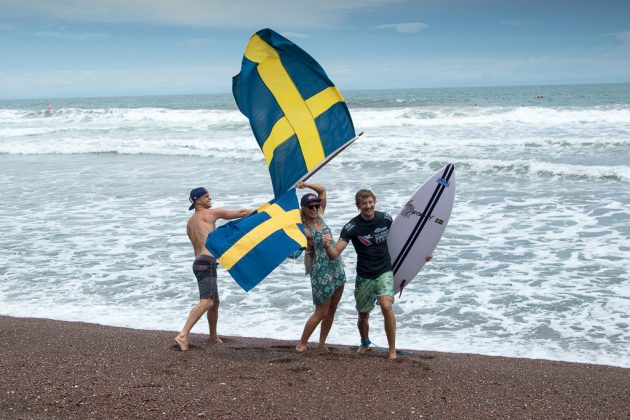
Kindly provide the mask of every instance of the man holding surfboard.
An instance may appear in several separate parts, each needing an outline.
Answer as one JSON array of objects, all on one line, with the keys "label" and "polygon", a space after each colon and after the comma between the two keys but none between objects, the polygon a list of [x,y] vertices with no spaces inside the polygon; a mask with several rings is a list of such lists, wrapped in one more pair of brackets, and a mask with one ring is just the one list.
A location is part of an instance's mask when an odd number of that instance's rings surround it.
[{"label": "man holding surfboard", "polygon": [[366,353],[369,349],[371,342],[369,338],[369,316],[377,301],[381,308],[385,323],[385,330],[388,342],[388,359],[396,359],[395,339],[396,329],[396,320],[392,305],[394,300],[394,288],[392,267],[387,245],[387,236],[392,223],[392,218],[388,213],[375,211],[376,198],[373,192],[364,188],[355,194],[355,201],[360,213],[348,222],[344,227],[337,242],[334,247],[329,246],[332,238],[329,234],[324,237],[325,248],[331,259],[336,260],[351,241],[357,254],[355,293],[356,308],[358,312],[358,327],[361,338],[361,344],[357,352]]}]

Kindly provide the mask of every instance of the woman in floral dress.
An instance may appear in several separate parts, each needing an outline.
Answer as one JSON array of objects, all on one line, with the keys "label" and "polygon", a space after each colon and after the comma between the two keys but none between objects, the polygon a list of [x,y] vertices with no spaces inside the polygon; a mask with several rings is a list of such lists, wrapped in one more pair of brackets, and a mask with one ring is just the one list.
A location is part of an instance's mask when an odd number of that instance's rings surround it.
[{"label": "woman in floral dress", "polygon": [[[332,235],[330,228],[324,223],[323,216],[326,206],[326,188],[320,184],[309,184],[300,182],[295,186],[300,189],[305,188],[313,189],[317,194],[310,193],[306,194],[301,198],[301,213],[302,221],[308,242],[305,259],[313,261],[307,268],[307,273],[310,267],[311,284],[315,309],[314,313],[308,318],[300,341],[296,348],[297,353],[306,351],[308,340],[321,321],[319,344],[319,350],[326,350],[325,342],[332,325],[337,307],[342,295],[346,278],[342,262],[338,260],[333,261],[329,258],[322,240],[323,235],[328,234]],[[327,245],[334,246],[334,242]]]}]

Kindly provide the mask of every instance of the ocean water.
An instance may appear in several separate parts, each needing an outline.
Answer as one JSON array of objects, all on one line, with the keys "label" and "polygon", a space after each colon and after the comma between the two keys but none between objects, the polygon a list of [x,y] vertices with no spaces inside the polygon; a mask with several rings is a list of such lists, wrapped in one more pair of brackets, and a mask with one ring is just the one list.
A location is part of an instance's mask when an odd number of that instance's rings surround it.
[{"label": "ocean water", "polygon": [[[366,134],[312,179],[329,187],[328,222],[337,236],[345,222],[357,213],[352,200],[358,188],[372,188],[378,198],[377,208],[396,214],[417,186],[448,161],[455,164],[458,183],[456,201],[446,233],[429,263],[396,301],[398,348],[474,353],[585,362],[630,367],[630,85],[587,85],[344,92],[357,130]],[[70,320],[147,329],[179,330],[199,296],[191,267],[193,253],[185,233],[189,189],[202,185],[210,187],[215,207],[256,207],[273,197],[265,162],[245,118],[237,110],[231,95],[58,99],[0,101],[0,314]],[[246,293],[220,268],[221,309],[219,327],[222,334],[297,340],[312,309],[309,278],[303,275],[302,262],[288,260],[251,292]],[[349,280],[329,339],[331,343],[355,345],[359,342],[353,296],[356,256],[350,246],[343,256]],[[376,309],[371,318],[371,337],[378,346],[386,346],[381,313]],[[192,332],[207,333],[207,323],[202,319]]]}]

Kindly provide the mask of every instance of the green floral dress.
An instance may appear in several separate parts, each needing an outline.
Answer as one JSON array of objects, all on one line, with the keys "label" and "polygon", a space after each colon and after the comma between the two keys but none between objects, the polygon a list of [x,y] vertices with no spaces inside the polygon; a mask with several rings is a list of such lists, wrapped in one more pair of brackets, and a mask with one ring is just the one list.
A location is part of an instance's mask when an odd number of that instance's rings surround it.
[{"label": "green floral dress", "polygon": [[[338,288],[346,282],[346,277],[341,257],[333,261],[329,257],[324,247],[322,237],[326,234],[332,235],[330,228],[320,219],[323,225],[320,231],[315,230],[305,223],[302,225],[311,232],[313,240],[312,239],[315,257],[310,273],[313,301],[315,305],[320,305],[327,301],[334,293]],[[335,246],[334,240],[330,242],[330,246]]]}]

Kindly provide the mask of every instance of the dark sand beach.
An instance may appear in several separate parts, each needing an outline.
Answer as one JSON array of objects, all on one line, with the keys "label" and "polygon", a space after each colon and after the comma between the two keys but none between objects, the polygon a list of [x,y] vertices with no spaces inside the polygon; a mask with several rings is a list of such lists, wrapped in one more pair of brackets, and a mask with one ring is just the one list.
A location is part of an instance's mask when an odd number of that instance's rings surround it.
[{"label": "dark sand beach", "polygon": [[0,353],[0,418],[367,418],[378,416],[398,418],[630,418],[630,369],[605,366],[537,360],[417,351],[411,351],[394,361],[386,361],[384,352],[375,349],[366,355],[356,355],[354,347],[334,345],[327,354],[310,349],[305,355],[293,352],[294,342],[226,336],[222,345],[211,345],[203,335],[191,335],[191,350],[180,352],[173,340],[175,332],[138,330],[81,323],[0,316],[0,335],[2,346]]}]

